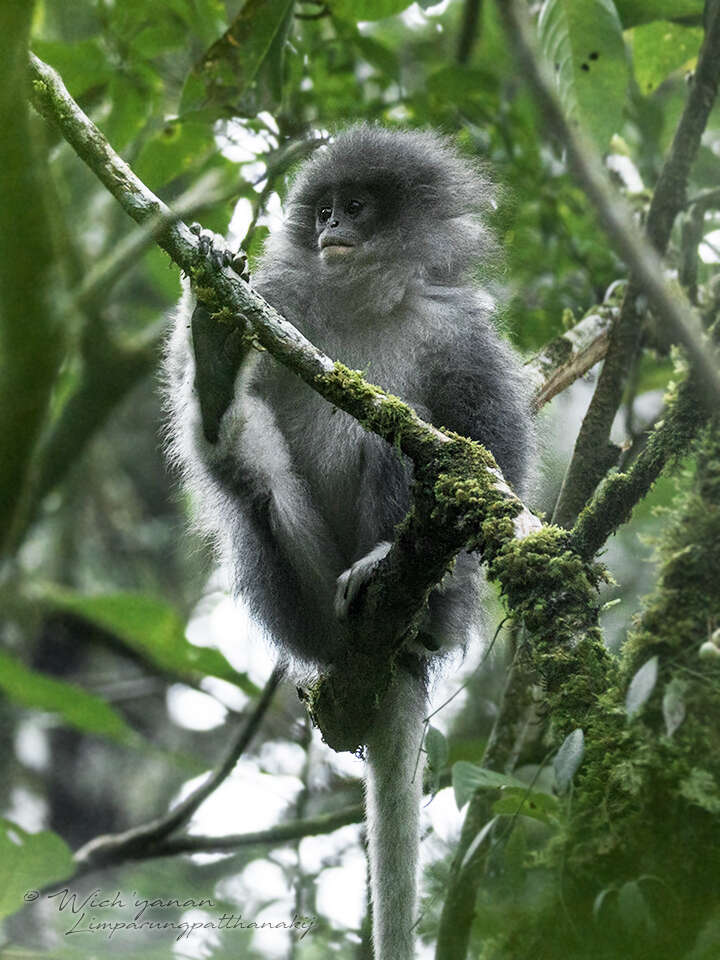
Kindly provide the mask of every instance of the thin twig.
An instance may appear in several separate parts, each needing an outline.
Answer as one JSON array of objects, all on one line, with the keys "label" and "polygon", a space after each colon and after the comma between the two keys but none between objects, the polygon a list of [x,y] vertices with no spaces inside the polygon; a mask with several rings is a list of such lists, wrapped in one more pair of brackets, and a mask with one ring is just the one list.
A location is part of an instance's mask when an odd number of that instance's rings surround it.
[{"label": "thin twig", "polygon": [[265,716],[284,673],[283,665],[275,667],[251,713],[242,727],[224,759],[208,779],[173,809],[162,817],[119,834],[96,837],[76,852],[74,859],[79,873],[99,866],[134,858],[151,850],[188,822],[200,806],[221,784],[229,775],[257,732]]},{"label": "thin twig", "polygon": [[461,28],[458,40],[457,59],[458,63],[462,65],[466,64],[471,54],[479,33],[482,15],[483,0],[464,0],[462,22]]}]

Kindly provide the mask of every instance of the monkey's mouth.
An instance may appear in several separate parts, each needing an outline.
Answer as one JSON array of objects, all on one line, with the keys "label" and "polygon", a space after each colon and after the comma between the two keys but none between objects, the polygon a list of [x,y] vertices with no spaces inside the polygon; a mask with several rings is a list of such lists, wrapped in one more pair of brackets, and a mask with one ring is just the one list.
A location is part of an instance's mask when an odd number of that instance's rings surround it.
[{"label": "monkey's mouth", "polygon": [[320,252],[323,258],[345,255],[354,248],[354,244],[342,240],[338,238],[329,238],[320,242],[321,249]]}]

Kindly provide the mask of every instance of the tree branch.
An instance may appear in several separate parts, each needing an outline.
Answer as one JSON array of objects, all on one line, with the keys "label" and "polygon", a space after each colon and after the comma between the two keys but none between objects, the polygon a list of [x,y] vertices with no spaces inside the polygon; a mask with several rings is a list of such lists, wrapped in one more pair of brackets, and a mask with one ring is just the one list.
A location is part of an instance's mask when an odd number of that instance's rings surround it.
[{"label": "tree branch", "polygon": [[[361,648],[360,657],[345,665],[343,681],[312,694],[312,709],[329,743],[346,749],[362,742],[361,734],[373,717],[379,661],[393,656],[408,636],[414,633],[429,592],[444,575],[456,554],[473,538],[476,546],[495,553],[509,537],[541,526],[506,484],[492,457],[478,445],[443,432],[424,422],[398,399],[366,383],[360,375],[334,363],[229,270],[217,271],[198,255],[196,237],[141,183],[71,98],[57,74],[36,58],[32,58],[34,101],[43,115],[59,126],[61,132],[132,217],[141,223],[161,215],[165,220],[157,235],[158,242],[185,271],[194,275],[199,293],[210,308],[227,312],[275,358],[290,368],[326,399],[348,413],[410,457],[416,465],[416,507],[406,519],[397,540],[366,592],[366,601],[355,622],[362,622],[361,644],[348,644],[348,659],[353,649]],[[480,504],[497,519],[508,523],[479,532],[480,519],[463,523],[462,484],[473,488],[475,510]],[[437,504],[435,485],[441,479],[445,484],[443,504]],[[360,692],[358,676],[368,676],[368,691]]]},{"label": "tree branch", "polygon": [[4,551],[12,540],[17,517],[23,513],[26,485],[36,441],[45,420],[51,389],[63,354],[62,331],[58,321],[53,297],[48,293],[54,259],[45,192],[46,175],[31,139],[26,98],[27,43],[34,3],[8,3],[0,5],[0,23],[4,53],[0,70],[0,165],[4,186],[0,214],[0,232],[4,246],[0,264],[0,464],[0,551]]},{"label": "tree branch", "polygon": [[458,63],[462,65],[466,64],[470,57],[479,32],[482,14],[483,0],[464,0],[461,30],[458,38],[457,59]]},{"label": "tree branch", "polygon": [[606,355],[609,341],[609,331],[618,313],[618,307],[610,302],[592,308],[580,322],[545,345],[525,366],[527,372],[534,386],[533,407],[538,410],[588,371]]},{"label": "tree branch", "polygon": [[[435,956],[436,960],[465,960],[475,913],[475,904],[486,861],[490,837],[478,847],[466,862],[467,854],[473,842],[492,817],[492,805],[497,796],[495,791],[477,790],[470,800],[453,860],[439,927]],[[517,657],[508,674],[498,713],[484,752],[481,767],[497,771],[511,772],[519,726],[523,726],[531,704],[534,678],[531,671]]]},{"label": "tree branch", "polygon": [[605,480],[590,503],[581,513],[571,532],[570,545],[586,558],[592,557],[621,525],[629,520],[635,507],[647,494],[668,463],[685,455],[694,439],[712,411],[691,380],[686,379],[672,398],[662,421],[651,434],[642,452],[627,471],[614,474]]}]

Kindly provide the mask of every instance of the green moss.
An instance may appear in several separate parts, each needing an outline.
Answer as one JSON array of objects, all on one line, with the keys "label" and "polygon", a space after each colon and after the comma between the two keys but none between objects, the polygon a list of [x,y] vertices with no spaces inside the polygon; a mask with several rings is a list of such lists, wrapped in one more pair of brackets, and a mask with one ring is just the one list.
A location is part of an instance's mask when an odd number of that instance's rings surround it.
[{"label": "green moss", "polygon": [[[676,504],[658,550],[660,573],[658,586],[647,602],[605,692],[586,704],[584,761],[576,778],[571,820],[544,852],[544,863],[565,872],[564,891],[572,889],[576,922],[590,921],[594,899],[603,888],[617,888],[654,876],[653,893],[648,895],[654,926],[647,939],[648,956],[667,958],[684,956],[720,897],[720,734],[720,670],[715,661],[700,660],[698,652],[720,619],[720,426],[710,428],[697,446],[698,467],[694,490]],[[643,707],[630,717],[625,708],[626,693],[638,668],[655,655],[658,659],[658,680]],[[583,678],[573,673],[561,683],[566,706],[573,710],[583,692]],[[610,948],[589,956],[614,956]],[[611,909],[604,911],[606,920],[618,915]],[[670,704],[677,722],[671,723]]]},{"label": "green moss", "polygon": [[237,313],[225,305],[219,310],[212,313],[212,319],[218,322],[230,325],[234,324]]},{"label": "green moss", "polygon": [[416,428],[412,409],[397,397],[385,392],[366,381],[361,371],[353,370],[336,361],[332,373],[320,375],[315,379],[325,387],[327,398],[351,412],[367,428],[378,433],[385,439],[397,445],[405,432]]},{"label": "green moss", "polygon": [[202,277],[202,272],[192,271],[191,275],[193,279],[193,288],[198,301],[208,305],[211,305],[217,302],[217,295],[213,286],[204,286],[200,283],[195,283],[195,276]]}]

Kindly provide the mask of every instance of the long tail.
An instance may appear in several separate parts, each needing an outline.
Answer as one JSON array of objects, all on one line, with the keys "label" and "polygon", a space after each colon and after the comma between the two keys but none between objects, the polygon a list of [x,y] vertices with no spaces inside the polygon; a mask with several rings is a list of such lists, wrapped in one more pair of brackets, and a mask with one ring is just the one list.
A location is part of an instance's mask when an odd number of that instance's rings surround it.
[{"label": "long tail", "polygon": [[425,682],[401,669],[380,710],[377,726],[368,739],[367,750],[366,813],[373,913],[373,940],[376,960],[414,960],[414,927],[417,911],[420,803],[422,796],[423,759],[420,752],[426,703]]}]

